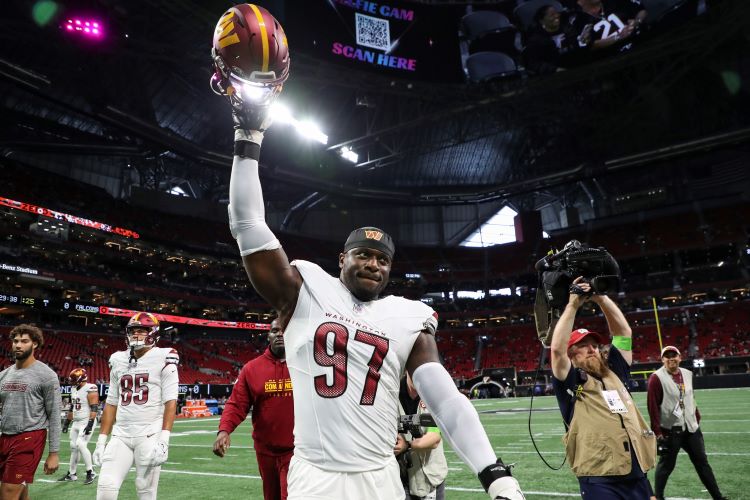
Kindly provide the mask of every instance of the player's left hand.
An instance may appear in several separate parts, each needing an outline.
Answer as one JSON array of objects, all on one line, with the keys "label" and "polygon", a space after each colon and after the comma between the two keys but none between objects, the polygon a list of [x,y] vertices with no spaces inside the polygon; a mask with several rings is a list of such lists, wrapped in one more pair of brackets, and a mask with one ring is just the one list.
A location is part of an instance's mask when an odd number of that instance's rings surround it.
[{"label": "player's left hand", "polygon": [[156,441],[153,448],[150,462],[148,466],[154,467],[159,466],[166,462],[168,458],[168,450],[169,446],[168,441],[168,436],[165,440],[163,436],[160,436]]},{"label": "player's left hand", "polygon": [[58,470],[59,464],[59,458],[58,453],[49,453],[49,454],[44,464],[44,474],[49,475],[54,474]]}]

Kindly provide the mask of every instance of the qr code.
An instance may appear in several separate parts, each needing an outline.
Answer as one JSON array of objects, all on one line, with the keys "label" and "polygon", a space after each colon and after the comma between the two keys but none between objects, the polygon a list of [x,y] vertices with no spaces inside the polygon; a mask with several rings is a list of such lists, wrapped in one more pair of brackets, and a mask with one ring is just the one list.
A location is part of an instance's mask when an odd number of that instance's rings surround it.
[{"label": "qr code", "polygon": [[356,44],[385,51],[389,51],[391,44],[389,26],[389,21],[357,13],[356,14]]}]

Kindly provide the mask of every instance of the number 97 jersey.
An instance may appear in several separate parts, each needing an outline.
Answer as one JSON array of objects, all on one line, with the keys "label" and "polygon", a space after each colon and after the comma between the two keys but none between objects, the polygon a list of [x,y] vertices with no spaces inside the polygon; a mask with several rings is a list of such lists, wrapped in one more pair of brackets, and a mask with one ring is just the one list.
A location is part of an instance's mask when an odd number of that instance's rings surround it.
[{"label": "number 97 jersey", "polygon": [[130,351],[117,351],[110,356],[110,383],[106,403],[117,407],[116,422],[112,432],[112,436],[138,437],[161,432],[165,402],[177,399],[179,382],[177,371],[179,356],[175,349],[169,348],[153,347],[135,362],[130,360]]},{"label": "number 97 jersey", "polygon": [[376,470],[395,460],[393,450],[396,441],[399,410],[398,398],[401,377],[413,345],[422,331],[434,333],[437,326],[436,315],[430,307],[420,302],[392,296],[367,302],[359,302],[341,282],[313,263],[297,260],[292,263],[298,269],[304,280],[294,312],[284,332],[286,358],[293,386],[295,421],[294,435],[295,457],[325,470],[340,472],[358,472]]}]

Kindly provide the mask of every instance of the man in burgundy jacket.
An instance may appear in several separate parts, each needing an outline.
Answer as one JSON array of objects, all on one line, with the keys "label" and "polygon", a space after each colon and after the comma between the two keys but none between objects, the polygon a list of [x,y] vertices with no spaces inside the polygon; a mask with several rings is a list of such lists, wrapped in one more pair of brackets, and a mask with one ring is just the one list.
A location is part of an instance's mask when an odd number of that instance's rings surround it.
[{"label": "man in burgundy jacket", "polygon": [[253,439],[259,469],[262,480],[265,500],[285,500],[287,496],[287,474],[294,447],[293,441],[294,415],[291,379],[285,360],[284,338],[278,320],[273,320],[268,336],[269,346],[262,355],[246,363],[241,371],[223,411],[213,451],[216,455],[223,457],[230,445],[230,435],[246,418],[252,406]]}]

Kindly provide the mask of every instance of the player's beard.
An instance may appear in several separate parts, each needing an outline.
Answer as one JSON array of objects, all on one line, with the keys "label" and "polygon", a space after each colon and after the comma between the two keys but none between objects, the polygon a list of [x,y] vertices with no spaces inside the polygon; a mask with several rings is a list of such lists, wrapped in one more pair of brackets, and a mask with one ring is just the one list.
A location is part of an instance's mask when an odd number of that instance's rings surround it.
[{"label": "player's beard", "polygon": [[603,378],[610,373],[610,369],[600,356],[591,356],[593,357],[588,357],[579,362],[579,368],[581,368],[586,372],[598,378]]},{"label": "player's beard", "polygon": [[30,347],[26,350],[22,350],[18,351],[14,350],[14,357],[16,361],[24,361],[29,358],[29,357],[33,352],[33,347]]}]

